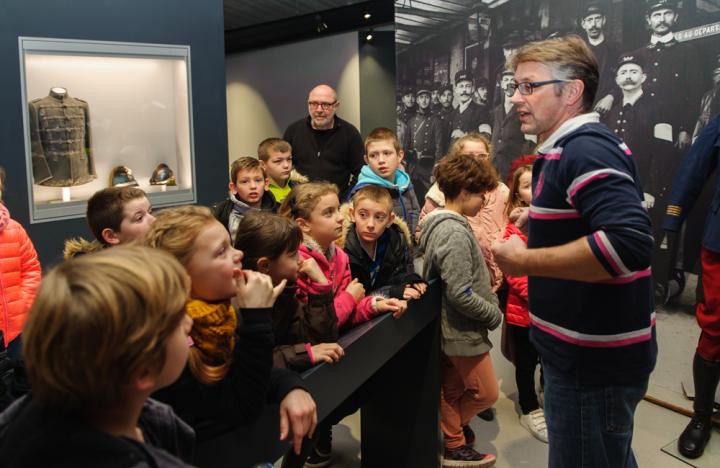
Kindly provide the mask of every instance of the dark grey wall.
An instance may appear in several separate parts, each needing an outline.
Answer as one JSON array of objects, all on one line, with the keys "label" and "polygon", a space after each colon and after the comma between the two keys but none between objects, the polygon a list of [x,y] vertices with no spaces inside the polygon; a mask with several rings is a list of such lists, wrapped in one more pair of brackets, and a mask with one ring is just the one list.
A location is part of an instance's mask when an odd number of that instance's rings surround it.
[{"label": "dark grey wall", "polygon": [[24,225],[31,237],[44,268],[60,260],[64,239],[76,236],[92,237],[83,218],[30,225],[29,220],[23,128],[19,69],[18,36],[191,45],[192,84],[197,193],[199,203],[207,204],[226,196],[227,148],[224,55],[223,0],[3,0],[0,18],[0,106],[3,114],[0,123],[0,163],[7,171],[7,185],[4,198],[12,217]]},{"label": "dark grey wall", "polygon": [[393,31],[378,31],[374,33],[372,42],[365,42],[366,31],[358,32],[359,50],[361,127],[360,132],[364,137],[373,129],[380,126],[394,129],[396,125],[396,113],[395,109],[396,95],[395,36]]}]

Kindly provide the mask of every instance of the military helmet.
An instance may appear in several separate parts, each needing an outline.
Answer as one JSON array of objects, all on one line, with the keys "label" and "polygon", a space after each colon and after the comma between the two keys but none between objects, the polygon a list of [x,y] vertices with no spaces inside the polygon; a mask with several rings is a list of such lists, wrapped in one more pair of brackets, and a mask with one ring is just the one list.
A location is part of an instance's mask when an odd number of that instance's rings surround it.
[{"label": "military helmet", "polygon": [[110,173],[110,187],[123,187],[138,186],[138,183],[134,177],[131,169],[127,166],[121,165],[113,168]]},{"label": "military helmet", "polygon": [[176,180],[173,172],[166,163],[162,163],[157,166],[152,175],[150,179],[150,185],[159,185],[176,186]]}]

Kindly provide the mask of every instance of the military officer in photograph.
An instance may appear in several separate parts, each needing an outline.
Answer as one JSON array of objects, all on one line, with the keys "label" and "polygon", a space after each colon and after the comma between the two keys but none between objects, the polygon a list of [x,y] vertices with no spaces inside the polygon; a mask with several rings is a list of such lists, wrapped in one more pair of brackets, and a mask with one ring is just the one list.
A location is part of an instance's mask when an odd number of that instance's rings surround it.
[{"label": "military officer in photograph", "polygon": [[409,145],[405,148],[410,160],[410,174],[417,198],[422,201],[429,187],[432,169],[442,156],[443,127],[441,122],[431,111],[431,90],[422,88],[417,91],[416,99],[417,105],[417,111],[414,116],[409,119],[407,128]]},{"label": "military officer in photograph", "polygon": [[439,91],[439,99],[440,107],[432,113],[437,117],[441,125],[442,138],[441,141],[441,154],[445,155],[449,149],[451,128],[451,117],[453,113],[453,89],[452,85],[447,84],[442,86]]},{"label": "military officer in photograph", "polygon": [[697,50],[693,44],[681,43],[674,37],[673,29],[678,21],[678,12],[676,2],[668,0],[651,1],[646,12],[646,20],[651,32],[650,43],[634,52],[642,57],[646,65],[647,82],[643,87],[648,96],[657,100],[660,104],[658,109],[660,119],[672,122],[672,127],[664,136],[673,142],[678,149],[685,149],[689,144],[699,110],[701,71]]},{"label": "military officer in photograph", "polygon": [[[625,142],[634,156],[645,194],[645,202],[649,212],[658,211],[658,215],[662,216],[664,212],[654,209],[655,198],[659,196],[658,186],[656,182],[657,170],[664,165],[662,153],[658,153],[659,147],[653,135],[655,124],[660,122],[655,120],[657,116],[657,101],[647,96],[642,87],[647,80],[647,76],[644,70],[645,63],[639,55],[632,53],[620,55],[617,65],[615,81],[621,97],[618,103],[609,110],[602,118],[605,124]],[[672,152],[672,148],[665,148],[666,151]]]},{"label": "military officer in photograph", "polygon": [[465,70],[459,70],[455,76],[455,98],[458,104],[451,117],[450,131],[450,138],[455,139],[463,137],[467,133],[472,131],[491,134],[491,130],[489,113],[484,109],[473,101],[474,85],[471,74]]},{"label": "military officer in photograph", "polygon": [[608,38],[605,33],[605,27],[607,22],[607,18],[604,9],[600,3],[590,3],[584,10],[578,21],[584,33],[584,37],[594,54],[598,62],[599,80],[598,90],[596,94],[597,111],[604,112],[608,110],[609,106],[606,107],[607,100],[601,103],[600,100],[606,98],[613,88],[615,79],[614,72],[614,65],[620,53],[619,45]]},{"label": "military officer in photograph", "polygon": [[416,107],[415,94],[412,87],[408,86],[403,86],[401,89],[401,108],[399,113],[398,118],[404,122],[407,123],[410,119],[416,112]]},{"label": "military officer in photograph", "polygon": [[[532,153],[535,145],[536,136],[523,134],[520,128],[521,124],[516,109],[509,96],[504,91],[503,98],[494,108],[492,112],[493,121],[492,126],[492,133],[493,161],[502,181],[506,181],[512,161],[523,155]],[[501,75],[499,86],[504,90],[514,81],[514,72],[506,69]]]}]

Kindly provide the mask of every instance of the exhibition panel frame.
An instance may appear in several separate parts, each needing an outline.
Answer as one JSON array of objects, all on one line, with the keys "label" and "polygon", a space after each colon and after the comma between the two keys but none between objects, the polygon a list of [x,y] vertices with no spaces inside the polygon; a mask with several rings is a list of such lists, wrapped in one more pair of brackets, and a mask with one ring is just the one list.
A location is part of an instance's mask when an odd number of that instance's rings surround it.
[{"label": "exhibition panel frame", "polygon": [[197,203],[195,174],[190,47],[186,45],[171,45],[26,37],[18,37],[29,211],[31,223],[84,217],[87,201],[96,191],[109,186],[136,186],[146,192],[154,207]]}]

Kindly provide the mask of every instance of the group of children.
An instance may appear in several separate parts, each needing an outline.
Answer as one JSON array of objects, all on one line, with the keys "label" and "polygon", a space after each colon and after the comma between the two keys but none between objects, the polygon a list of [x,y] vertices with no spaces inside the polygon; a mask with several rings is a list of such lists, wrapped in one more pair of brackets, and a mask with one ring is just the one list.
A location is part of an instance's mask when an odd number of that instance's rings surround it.
[{"label": "group of children", "polygon": [[[144,461],[153,466],[184,466],[192,461],[193,438],[199,442],[258,418],[265,402],[279,402],[281,439],[291,438],[298,465],[319,467],[331,464],[332,421],[317,426],[316,406],[298,373],[318,363],[335,363],[346,353],[337,342],[341,331],[387,312],[399,319],[408,309],[408,302],[422,298],[430,281],[442,282],[442,391],[440,402],[446,466],[491,466],[496,457],[474,451],[470,418],[490,408],[499,395],[490,355],[488,332],[501,325],[505,301],[507,333],[512,345],[522,412],[521,422],[539,439],[547,441],[544,419],[535,394],[534,375],[539,360],[528,339],[527,278],[504,277],[492,259],[491,242],[521,232],[509,219],[530,203],[531,159],[519,160],[509,187],[497,180],[488,140],[475,133],[460,139],[434,170],[435,181],[421,210],[403,165],[403,152],[393,131],[378,127],[365,140],[365,165],[347,200],[340,200],[338,187],[326,182],[308,182],[292,170],[292,149],[286,141],[271,137],[260,144],[257,157],[241,157],[230,166],[229,198],[211,207],[183,206],[154,213],[144,191],[131,187],[101,189],[88,201],[87,222],[97,241],[70,240],[66,243],[65,262],[47,274],[33,303],[36,287],[28,287],[27,305],[33,304],[23,331],[25,361],[32,392],[14,402],[0,417],[0,460],[16,460],[16,466],[48,462],[69,466],[77,462],[59,434],[73,434],[73,444],[93,444],[92,457],[98,467],[119,456]],[[32,443],[17,434],[38,433]],[[68,456],[60,461],[51,446]],[[422,276],[414,264],[422,256]],[[343,409],[349,414],[361,404]]]}]

